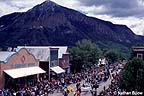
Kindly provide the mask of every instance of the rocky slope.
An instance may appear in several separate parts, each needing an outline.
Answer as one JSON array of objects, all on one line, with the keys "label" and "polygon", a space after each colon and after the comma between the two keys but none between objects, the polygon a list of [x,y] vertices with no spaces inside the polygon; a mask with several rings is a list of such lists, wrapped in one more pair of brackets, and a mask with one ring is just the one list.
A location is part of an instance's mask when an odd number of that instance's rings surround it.
[{"label": "rocky slope", "polygon": [[96,43],[101,47],[105,47],[109,48],[118,46],[120,48],[125,49],[132,46],[133,45],[139,43],[144,43],[144,37],[142,36],[135,35],[126,25],[117,25],[110,22],[91,17],[89,17],[77,11],[63,7],[51,1],[46,1],[41,4],[38,5],[31,9],[26,12],[20,13],[15,13],[0,17],[0,46],[4,47],[22,45],[65,45],[72,46],[79,40],[85,39],[89,39]]}]

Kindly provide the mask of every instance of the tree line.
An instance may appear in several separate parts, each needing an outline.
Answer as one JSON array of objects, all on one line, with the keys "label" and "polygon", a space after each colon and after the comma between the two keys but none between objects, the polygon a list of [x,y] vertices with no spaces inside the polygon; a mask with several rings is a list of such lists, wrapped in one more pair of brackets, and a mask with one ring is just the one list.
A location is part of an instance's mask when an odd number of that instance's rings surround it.
[{"label": "tree line", "polygon": [[70,54],[70,63],[72,64],[71,67],[72,72],[77,72],[82,70],[80,69],[83,69],[90,68],[90,67],[98,64],[99,57],[100,58],[105,57],[108,62],[108,64],[114,63],[115,62],[123,58],[122,53],[116,50],[112,49],[111,50],[105,49],[100,49],[96,44],[89,40],[83,39],[85,40],[79,41],[77,42],[75,47],[73,47],[69,50]]}]

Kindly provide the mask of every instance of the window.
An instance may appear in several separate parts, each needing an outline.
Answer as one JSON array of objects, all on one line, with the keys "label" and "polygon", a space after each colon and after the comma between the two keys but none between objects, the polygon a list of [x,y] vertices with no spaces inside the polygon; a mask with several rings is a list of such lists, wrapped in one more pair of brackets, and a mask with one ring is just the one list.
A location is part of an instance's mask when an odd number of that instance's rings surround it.
[{"label": "window", "polygon": [[58,66],[58,50],[50,50],[50,67]]},{"label": "window", "polygon": [[137,58],[142,59],[143,59],[143,54],[139,53],[137,53]]}]

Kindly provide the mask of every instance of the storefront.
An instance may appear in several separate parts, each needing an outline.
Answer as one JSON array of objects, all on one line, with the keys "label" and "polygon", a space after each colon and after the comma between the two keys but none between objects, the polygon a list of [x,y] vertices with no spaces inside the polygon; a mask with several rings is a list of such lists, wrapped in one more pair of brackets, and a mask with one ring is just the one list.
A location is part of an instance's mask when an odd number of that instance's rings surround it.
[{"label": "storefront", "polygon": [[69,53],[66,53],[62,55],[62,58],[59,58],[59,66],[63,68],[66,72],[68,75],[70,72],[70,68],[69,57]]},{"label": "storefront", "polygon": [[25,86],[32,84],[30,83],[36,81],[39,76],[39,74],[45,73],[45,71],[39,67],[39,61],[24,48],[20,49],[19,51],[15,52],[7,52],[9,51],[4,52],[0,52],[0,88],[7,87],[16,87],[16,89],[19,85],[22,86],[27,85]]},{"label": "storefront", "polygon": [[[48,75],[47,75],[50,81],[50,78],[56,75],[63,73],[67,72],[66,71],[65,69],[67,68],[67,69],[69,68],[70,70],[69,65],[69,54],[66,54],[67,52],[68,47],[66,46],[18,46],[17,49],[25,48],[27,49],[29,53],[33,54],[38,61],[39,59],[39,65],[42,69],[46,71]],[[59,59],[62,58],[64,57],[65,58],[61,60],[65,61],[63,60],[67,61],[64,64],[64,66],[61,66],[61,62],[59,62]]]}]

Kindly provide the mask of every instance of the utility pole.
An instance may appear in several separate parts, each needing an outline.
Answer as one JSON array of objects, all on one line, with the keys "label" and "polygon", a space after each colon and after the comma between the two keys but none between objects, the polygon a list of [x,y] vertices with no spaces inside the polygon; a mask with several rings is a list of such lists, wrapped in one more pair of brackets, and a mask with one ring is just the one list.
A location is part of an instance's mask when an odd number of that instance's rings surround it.
[{"label": "utility pole", "polygon": [[50,54],[49,56],[49,64],[48,62],[49,66],[48,71],[48,76],[49,78],[48,78],[50,82],[50,64],[51,64],[50,59]]}]

